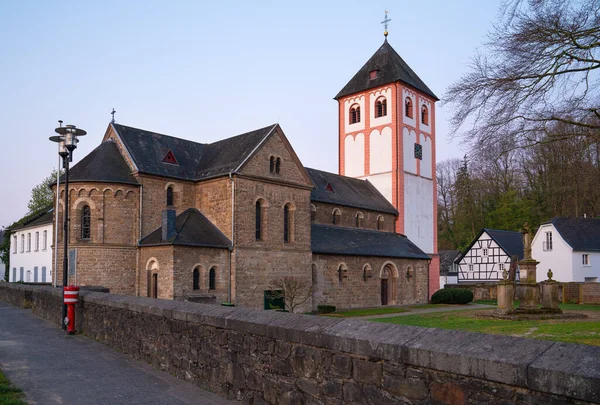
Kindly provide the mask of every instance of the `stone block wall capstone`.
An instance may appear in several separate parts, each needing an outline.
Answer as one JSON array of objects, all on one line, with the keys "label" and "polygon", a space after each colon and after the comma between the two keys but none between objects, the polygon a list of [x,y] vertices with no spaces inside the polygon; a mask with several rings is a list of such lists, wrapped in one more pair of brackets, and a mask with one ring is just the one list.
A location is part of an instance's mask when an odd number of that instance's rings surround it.
[{"label": "stone block wall capstone", "polygon": [[[331,318],[145,298],[84,291],[77,309],[77,330],[96,340],[205,389],[246,404],[492,404],[570,404],[578,405],[600,403],[600,347],[552,342],[538,340]],[[59,324],[61,291],[53,288],[0,283],[0,300],[16,306],[32,308],[35,314]]]}]

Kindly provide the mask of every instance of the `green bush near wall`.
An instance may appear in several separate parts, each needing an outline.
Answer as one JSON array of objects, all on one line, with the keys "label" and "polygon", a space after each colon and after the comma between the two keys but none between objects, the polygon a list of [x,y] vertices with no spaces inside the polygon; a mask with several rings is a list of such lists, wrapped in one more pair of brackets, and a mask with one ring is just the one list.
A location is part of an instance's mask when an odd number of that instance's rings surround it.
[{"label": "green bush near wall", "polygon": [[473,292],[466,289],[451,288],[447,289],[443,289],[436,291],[432,296],[430,301],[434,304],[466,304],[473,301]]}]

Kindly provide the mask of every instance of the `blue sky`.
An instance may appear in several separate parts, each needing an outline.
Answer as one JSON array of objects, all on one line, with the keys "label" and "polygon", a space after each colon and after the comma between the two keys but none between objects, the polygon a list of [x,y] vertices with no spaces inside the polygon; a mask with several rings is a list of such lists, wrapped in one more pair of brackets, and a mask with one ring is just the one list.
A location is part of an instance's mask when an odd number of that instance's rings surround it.
[{"label": "blue sky", "polygon": [[[429,2],[385,1],[256,1],[110,1],[94,2],[68,1],[0,1],[0,118],[4,128],[1,140],[3,156],[0,226],[5,226],[25,215],[31,189],[57,166],[56,145],[48,141],[59,119],[87,130],[75,153],[75,163],[99,144],[110,120],[110,110],[115,107],[117,123],[202,142],[210,142],[279,122],[304,165],[337,173],[337,103],[333,98],[383,42],[384,9],[390,10],[389,42],[441,100],[448,86],[466,72],[471,56],[483,43],[496,18],[500,1],[433,0]],[[437,103],[437,161],[466,153],[457,140],[448,141],[448,112]]]}]

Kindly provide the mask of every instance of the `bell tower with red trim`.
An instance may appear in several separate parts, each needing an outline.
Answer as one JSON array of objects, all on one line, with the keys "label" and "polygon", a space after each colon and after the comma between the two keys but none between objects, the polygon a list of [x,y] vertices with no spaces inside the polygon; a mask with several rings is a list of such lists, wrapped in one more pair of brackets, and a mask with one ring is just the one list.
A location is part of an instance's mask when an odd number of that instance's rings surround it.
[{"label": "bell tower with red trim", "polygon": [[339,174],[368,180],[395,206],[399,213],[396,223],[396,232],[406,235],[415,244],[433,258],[429,268],[429,295],[439,289],[439,257],[437,253],[437,198],[435,140],[435,104],[438,98],[396,52],[387,41],[387,23],[384,43],[335,97],[339,106]]}]

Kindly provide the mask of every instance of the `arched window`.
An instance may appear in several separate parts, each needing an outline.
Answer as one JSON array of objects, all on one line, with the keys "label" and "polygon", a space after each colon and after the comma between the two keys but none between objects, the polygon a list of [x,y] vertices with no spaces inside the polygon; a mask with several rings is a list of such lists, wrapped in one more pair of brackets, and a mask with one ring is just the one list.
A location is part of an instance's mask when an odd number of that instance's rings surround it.
[{"label": "arched window", "polygon": [[275,170],[276,174],[279,174],[280,172],[281,160],[282,159],[278,158],[276,160]]},{"label": "arched window", "polygon": [[275,158],[276,157],[272,156],[270,158],[270,173],[274,173],[275,171]]},{"label": "arched window", "polygon": [[428,115],[428,109],[424,104],[421,108],[421,123],[425,125],[429,125],[428,122],[429,122]]},{"label": "arched window", "polygon": [[170,186],[167,188],[166,199],[166,205],[169,206],[173,206],[174,204],[173,190],[172,186]]},{"label": "arched window", "polygon": [[193,290],[199,290],[200,288],[200,272],[198,268],[195,268],[193,271]]},{"label": "arched window", "polygon": [[383,230],[384,224],[384,220],[383,216],[379,215],[377,219],[377,230]]},{"label": "arched window", "polygon": [[360,122],[360,107],[358,104],[354,104],[350,109],[350,124],[352,124]]},{"label": "arched window", "polygon": [[333,210],[333,212],[332,223],[335,225],[339,225],[341,221],[341,211],[337,208]]},{"label": "arched window", "polygon": [[363,281],[365,281],[366,283],[367,279],[368,279],[372,277],[371,272],[371,267],[369,264],[365,264],[363,268]]},{"label": "arched window", "polygon": [[89,206],[85,205],[82,209],[81,222],[81,238],[87,240],[89,240],[91,235],[91,211]]},{"label": "arched window", "polygon": [[314,222],[316,219],[317,210],[315,205],[311,203],[310,208],[311,222]]},{"label": "arched window", "polygon": [[355,226],[356,228],[360,228],[362,224],[363,214],[360,212],[358,212],[355,216]]},{"label": "arched window", "polygon": [[260,200],[256,202],[255,207],[255,240],[259,241],[263,240],[262,225],[262,205]]},{"label": "arched window", "polygon": [[295,226],[294,221],[294,207],[289,203],[284,206],[284,216],[283,220],[284,224],[284,243],[289,243],[294,241],[294,230]]},{"label": "arched window", "polygon": [[209,271],[209,290],[215,290],[216,288],[216,280],[215,269],[213,266]]},{"label": "arched window", "polygon": [[413,118],[413,106],[412,101],[410,97],[406,97],[405,102],[405,116],[409,118]]},{"label": "arched window", "polygon": [[382,97],[376,101],[376,109],[375,114],[376,112],[376,118],[386,116],[387,114],[387,101],[386,99]]},{"label": "arched window", "polygon": [[347,274],[347,268],[345,264],[340,264],[338,268],[338,279],[340,283],[344,280],[343,279],[347,277],[346,272]]}]

